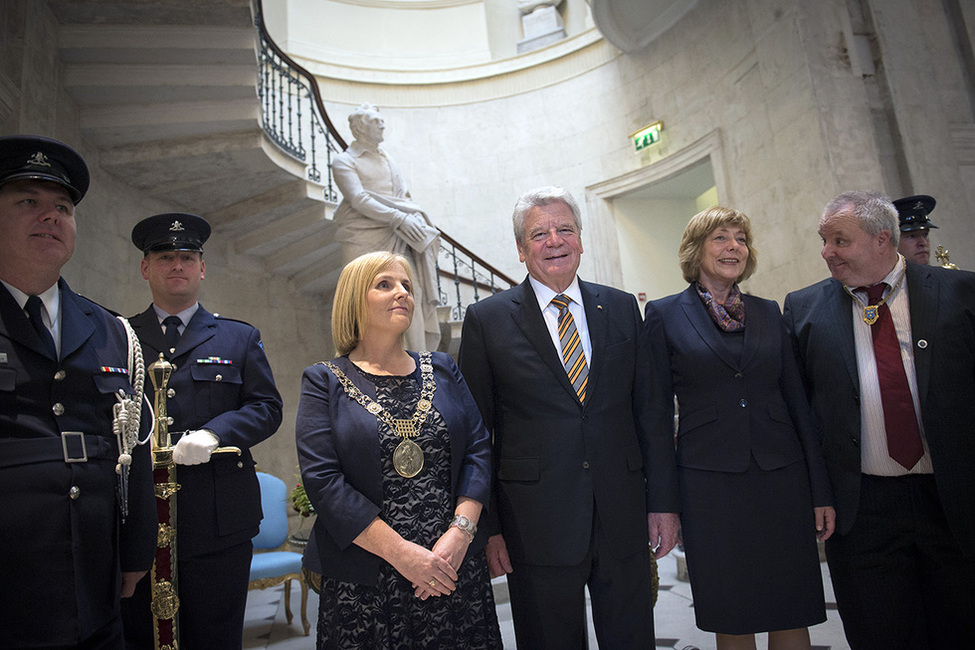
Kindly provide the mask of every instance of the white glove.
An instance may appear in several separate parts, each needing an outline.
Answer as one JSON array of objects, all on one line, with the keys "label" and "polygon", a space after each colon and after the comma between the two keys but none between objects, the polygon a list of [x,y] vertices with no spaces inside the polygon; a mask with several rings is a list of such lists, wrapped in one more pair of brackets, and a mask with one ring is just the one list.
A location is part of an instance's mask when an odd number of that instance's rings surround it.
[{"label": "white glove", "polygon": [[184,434],[177,443],[173,452],[173,462],[180,465],[196,465],[208,462],[212,453],[219,445],[219,439],[210,431],[204,429],[191,431]]},{"label": "white glove", "polygon": [[398,228],[401,233],[409,242],[418,243],[422,241],[424,237],[424,229],[425,223],[421,217],[416,213],[410,213],[404,220]]}]

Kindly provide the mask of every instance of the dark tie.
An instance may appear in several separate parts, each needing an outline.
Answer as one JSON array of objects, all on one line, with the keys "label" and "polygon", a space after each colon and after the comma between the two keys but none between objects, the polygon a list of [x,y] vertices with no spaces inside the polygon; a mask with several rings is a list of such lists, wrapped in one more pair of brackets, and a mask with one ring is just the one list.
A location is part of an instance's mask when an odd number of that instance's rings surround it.
[{"label": "dark tie", "polygon": [[558,327],[561,350],[564,365],[570,381],[581,403],[585,401],[588,377],[588,369],[580,337],[572,316],[568,308],[570,299],[563,294],[559,294],[550,302],[559,310],[558,319]]},{"label": "dark tie", "polygon": [[163,321],[163,325],[165,325],[165,340],[167,348],[172,355],[177,345],[180,335],[178,328],[182,323],[181,319],[176,316],[168,316]]},{"label": "dark tie", "polygon": [[25,308],[32,326],[44,344],[45,348],[53,359],[57,359],[57,355],[56,346],[52,334],[43,321],[41,309],[42,307],[42,301],[38,296],[33,295],[28,297]]},{"label": "dark tie", "polygon": [[[871,326],[871,330],[880,387],[887,439],[888,452],[891,458],[907,469],[913,468],[924,453],[912,398],[903,363],[896,332],[889,307],[885,302],[879,308],[877,321]],[[869,305],[876,305],[881,299],[886,283],[860,288],[867,291]]]}]

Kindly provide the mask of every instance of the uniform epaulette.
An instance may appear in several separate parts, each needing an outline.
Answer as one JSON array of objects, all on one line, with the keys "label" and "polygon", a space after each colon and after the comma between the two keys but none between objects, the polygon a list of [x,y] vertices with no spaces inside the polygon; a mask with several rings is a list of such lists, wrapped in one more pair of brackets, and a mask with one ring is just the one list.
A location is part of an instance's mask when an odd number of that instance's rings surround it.
[{"label": "uniform epaulette", "polygon": [[79,297],[92,304],[99,307],[107,312],[112,316],[117,318],[121,316],[121,314],[81,294],[75,294]]},{"label": "uniform epaulette", "polygon": [[212,313],[213,317],[217,319],[230,321],[235,322],[246,325],[250,327],[254,327],[253,325],[245,321],[233,318],[225,317],[220,315],[216,313]]}]

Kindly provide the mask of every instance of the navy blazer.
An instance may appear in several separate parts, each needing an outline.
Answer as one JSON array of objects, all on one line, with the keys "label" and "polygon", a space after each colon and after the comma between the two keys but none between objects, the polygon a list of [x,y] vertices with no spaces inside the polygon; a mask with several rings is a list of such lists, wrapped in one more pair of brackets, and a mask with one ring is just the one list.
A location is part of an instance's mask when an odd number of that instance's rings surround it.
[{"label": "navy blazer", "polygon": [[804,459],[807,466],[814,506],[833,505],[818,432],[814,427],[793,351],[776,302],[748,295],[742,295],[746,317],[741,358],[730,355],[717,328],[692,284],[684,292],[651,302],[646,307],[645,332],[655,358],[668,360],[669,372],[659,380],[654,398],[657,410],[673,421],[675,393],[679,404],[679,427],[677,439],[677,462],[679,466],[713,471],[745,472],[753,455],[761,469],[774,470]]},{"label": "navy blazer", "polygon": [[[975,368],[975,273],[917,265],[908,261],[906,275],[916,375],[923,426],[934,470],[934,476],[947,519],[962,548],[975,554]],[[831,278],[787,295],[784,307],[785,322],[791,336],[817,424],[822,432],[824,454],[836,501],[837,529],[840,534],[848,534],[857,516],[861,475],[859,382],[853,328],[851,299],[840,282]]]},{"label": "navy blazer", "polygon": [[[181,559],[207,553],[247,541],[257,533],[262,516],[260,492],[251,448],[271,436],[279,427],[282,417],[282,403],[257,328],[239,321],[216,317],[200,306],[187,325],[173,353],[169,353],[158,318],[151,307],[129,320],[141,342],[147,366],[157,359],[161,351],[176,367],[168,383],[172,395],[167,401],[167,413],[174,420],[169,432],[180,432],[204,428],[215,432],[222,446],[236,446],[243,454],[214,454],[208,463],[176,467],[177,481],[182,487],[177,494],[177,543]],[[152,384],[147,381],[147,393],[152,394]]]},{"label": "navy blazer", "polygon": [[[154,555],[157,521],[148,447],[136,447],[128,484],[129,517],[121,524],[116,471],[118,449],[112,426],[117,392],[134,394],[127,372],[127,338],[122,325],[106,310],[72,292],[63,278],[59,280],[61,321],[61,359],[49,356],[23,310],[4,286],[0,284],[0,495],[0,583],[0,647],[73,646],[119,615],[120,567],[124,571],[148,571]],[[61,448],[61,431],[86,433],[89,462],[66,463]]]},{"label": "navy blazer", "polygon": [[[354,544],[354,540],[383,510],[382,466],[377,418],[348,396],[333,373],[321,363],[305,368],[296,424],[296,440],[303,485],[318,515],[308,547],[317,550],[322,576],[372,586],[377,584],[382,559]],[[445,353],[433,352],[432,359],[437,387],[433,400],[434,406],[447,424],[451,450],[451,499],[466,496],[487,506],[490,493],[490,452],[489,437],[465,382],[452,358]],[[361,374],[346,355],[333,361],[366,396],[376,399],[376,386]],[[487,536],[484,526],[479,526],[478,533],[468,550],[468,556],[483,549]],[[418,362],[418,354],[410,352],[411,356]]]},{"label": "navy blazer", "polygon": [[642,321],[634,296],[602,285],[579,281],[592,347],[586,401],[580,404],[547,328],[528,278],[521,284],[467,307],[460,353],[461,368],[493,438],[496,516],[491,533],[502,533],[513,561],[564,567],[580,563],[589,548],[595,505],[613,553],[620,557],[648,550],[648,512],[676,512],[679,507],[672,435],[654,435],[650,400],[651,360],[640,336]]}]

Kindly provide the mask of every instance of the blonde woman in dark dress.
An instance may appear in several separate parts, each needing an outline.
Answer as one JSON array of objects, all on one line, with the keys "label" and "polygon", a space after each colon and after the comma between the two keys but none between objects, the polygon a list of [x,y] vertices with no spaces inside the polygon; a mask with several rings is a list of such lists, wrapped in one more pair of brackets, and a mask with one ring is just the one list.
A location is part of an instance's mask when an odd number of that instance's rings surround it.
[{"label": "blonde woman in dark dress", "polygon": [[490,441],[462,375],[448,354],[406,351],[402,342],[414,310],[412,269],[405,257],[385,251],[361,256],[345,267],[337,285],[331,328],[339,357],[305,369],[296,426],[297,447],[303,483],[318,516],[308,549],[318,553],[322,574],[317,648],[501,648],[500,634],[483,546],[487,536],[476,527],[490,491]]}]

